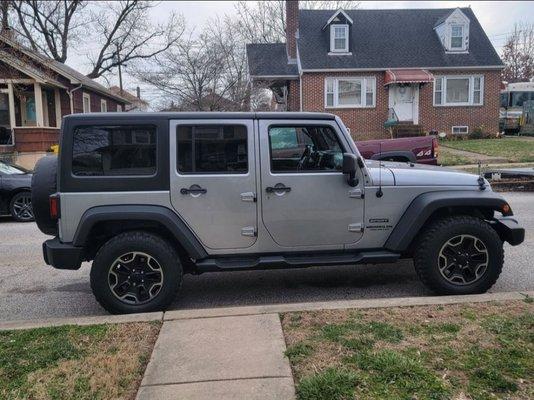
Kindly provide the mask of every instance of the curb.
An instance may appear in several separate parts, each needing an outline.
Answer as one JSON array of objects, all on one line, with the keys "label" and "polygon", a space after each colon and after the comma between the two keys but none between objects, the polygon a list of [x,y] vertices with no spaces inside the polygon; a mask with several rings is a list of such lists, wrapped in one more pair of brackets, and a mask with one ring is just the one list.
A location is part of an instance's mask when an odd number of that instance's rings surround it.
[{"label": "curb", "polygon": [[224,308],[196,309],[184,310],[167,311],[164,316],[164,321],[183,319],[189,319],[249,315],[291,312],[345,309],[383,308],[394,307],[405,307],[431,305],[440,305],[464,303],[473,303],[497,301],[522,300],[528,297],[534,297],[534,291],[522,291],[520,292],[502,292],[473,295],[443,296],[392,298],[333,301],[325,302],[280,304],[260,306],[251,306]]},{"label": "curb", "polygon": [[155,312],[151,313],[134,314],[97,316],[81,317],[55,318],[44,320],[25,320],[0,322],[0,331],[7,330],[31,329],[33,328],[52,327],[66,325],[79,325],[77,326],[104,324],[129,323],[138,322],[163,321],[164,313],[162,312]]},{"label": "curb", "polygon": [[390,298],[351,300],[305,303],[278,304],[258,306],[224,307],[218,308],[179,310],[138,314],[112,315],[81,317],[58,318],[43,320],[24,320],[0,322],[0,331],[7,330],[26,329],[67,325],[86,325],[159,321],[169,321],[183,319],[192,319],[277,313],[344,309],[402,307],[406,307],[430,305],[440,305],[464,303],[475,303],[497,301],[522,300],[528,297],[534,297],[534,291],[520,291],[515,292],[502,292],[473,295]]}]

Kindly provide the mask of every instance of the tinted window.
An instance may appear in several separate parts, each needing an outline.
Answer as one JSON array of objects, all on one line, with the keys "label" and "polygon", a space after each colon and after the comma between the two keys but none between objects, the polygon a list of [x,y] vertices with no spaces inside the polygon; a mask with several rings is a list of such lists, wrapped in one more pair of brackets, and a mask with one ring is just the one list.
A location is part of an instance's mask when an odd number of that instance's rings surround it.
[{"label": "tinted window", "polygon": [[75,128],[73,138],[73,157],[72,168],[74,175],[83,176],[113,176],[136,175],[153,175],[156,171],[156,128],[149,126],[91,126]]},{"label": "tinted window", "polygon": [[277,127],[270,127],[269,132],[271,163],[271,172],[326,171],[337,171],[342,169],[343,151],[335,132],[331,127],[325,126],[281,126]]},{"label": "tinted window", "polygon": [[529,97],[530,93],[528,92],[512,92],[511,95],[511,106],[514,107],[522,107],[524,102],[525,101],[529,100]]},{"label": "tinted window", "polygon": [[196,125],[194,126],[178,126],[177,131],[177,165],[179,173],[198,173],[202,174],[213,173],[248,173],[247,130],[245,126],[239,125]]}]

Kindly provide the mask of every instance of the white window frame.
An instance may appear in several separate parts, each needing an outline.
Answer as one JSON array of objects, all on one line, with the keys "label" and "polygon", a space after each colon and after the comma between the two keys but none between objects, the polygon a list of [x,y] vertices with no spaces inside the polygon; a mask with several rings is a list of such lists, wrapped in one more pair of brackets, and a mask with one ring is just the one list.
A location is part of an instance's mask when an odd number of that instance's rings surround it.
[{"label": "white window frame", "polygon": [[121,104],[117,104],[116,107],[116,112],[121,112],[123,111],[122,106]]},{"label": "white window frame", "polygon": [[[436,76],[434,80],[433,87],[433,107],[454,107],[458,106],[462,107],[469,106],[480,106],[484,105],[484,75],[446,75],[442,76]],[[456,103],[446,103],[447,85],[447,79],[469,79],[469,85],[468,102]],[[480,78],[480,102],[475,104],[474,100],[474,82],[475,78]],[[441,103],[436,103],[436,92],[441,92]],[[441,91],[436,90],[437,85],[436,81],[441,78]]]},{"label": "white window frame", "polygon": [[[454,135],[467,135],[469,132],[469,127],[467,126],[452,126],[451,129],[451,134]],[[454,132],[455,129],[461,129],[465,131],[463,132]]]},{"label": "white window frame", "polygon": [[[450,40],[449,45],[450,51],[462,51],[466,49],[465,43],[465,39],[466,33],[465,35],[466,26],[463,24],[451,24],[450,29]],[[452,45],[452,41],[453,37],[459,37],[457,36],[453,36],[453,31],[455,27],[457,27],[461,28],[462,32],[461,37],[460,35],[461,41],[460,46],[456,47]]]},{"label": "white window frame", "polygon": [[[325,109],[346,108],[376,108],[376,78],[371,76],[366,77],[329,77],[325,78],[324,87],[324,101]],[[358,81],[361,86],[361,104],[339,105],[338,102],[338,95],[339,81]],[[328,93],[327,89],[329,81],[333,81],[333,93],[333,101],[333,105],[327,105],[327,99]],[[366,98],[367,90],[367,83],[372,81],[372,89],[373,97],[372,104],[367,104]]]},{"label": "white window frame", "polygon": [[103,99],[101,99],[100,104],[100,111],[103,112],[107,112],[107,100]]},{"label": "white window frame", "polygon": [[[90,113],[91,111],[91,97],[89,93],[87,93],[83,92],[82,99],[82,107],[83,113]],[[86,111],[85,103],[85,99],[89,100],[88,101],[88,105],[89,109],[87,110]]]},{"label": "white window frame", "polygon": [[[347,24],[334,24],[330,25],[330,52],[333,53],[348,53],[349,51],[349,25]],[[344,28],[345,40],[345,47],[342,49],[336,49],[335,46],[335,28]]]}]

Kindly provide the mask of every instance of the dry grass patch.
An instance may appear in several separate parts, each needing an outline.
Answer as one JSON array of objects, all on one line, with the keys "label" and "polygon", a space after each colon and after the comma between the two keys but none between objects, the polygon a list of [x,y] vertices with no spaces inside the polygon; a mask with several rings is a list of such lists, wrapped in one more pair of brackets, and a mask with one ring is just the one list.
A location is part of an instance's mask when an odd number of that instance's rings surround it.
[{"label": "dry grass patch", "polygon": [[511,301],[513,302],[359,310],[340,310],[283,314],[282,322],[288,347],[287,353],[298,383],[297,390],[300,399],[391,399],[493,399],[497,398],[518,399],[534,398],[534,307],[531,301]]},{"label": "dry grass patch", "polygon": [[19,399],[134,399],[160,328],[160,322],[107,325],[98,325],[85,327],[71,326],[15,331],[0,332],[0,398]]}]

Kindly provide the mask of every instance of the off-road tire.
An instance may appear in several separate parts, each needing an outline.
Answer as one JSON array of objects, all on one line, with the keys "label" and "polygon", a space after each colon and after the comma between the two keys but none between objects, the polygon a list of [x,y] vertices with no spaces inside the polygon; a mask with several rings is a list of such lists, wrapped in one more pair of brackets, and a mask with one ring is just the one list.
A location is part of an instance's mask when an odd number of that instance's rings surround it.
[{"label": "off-road tire", "polygon": [[[19,200],[23,201],[25,200],[23,200],[25,196],[31,196],[31,193],[28,191],[22,191],[17,193],[11,198],[11,200],[9,206],[9,211],[13,219],[18,222],[30,222],[34,221],[33,211],[32,213],[32,217],[23,218],[18,215],[16,209],[15,210],[16,205]],[[30,207],[31,209],[31,205],[30,203]]]},{"label": "off-road tire", "polygon": [[[414,264],[416,272],[423,283],[436,294],[445,295],[458,295],[484,293],[495,284],[502,270],[504,259],[503,243],[496,231],[487,223],[479,218],[468,216],[453,216],[440,219],[435,221],[419,235],[414,256]],[[457,285],[449,282],[441,275],[438,265],[438,255],[443,245],[452,238],[461,234],[465,234],[474,236],[483,242],[488,252],[488,265],[484,274],[476,281],[471,284]]]},{"label": "off-road tire", "polygon": [[[158,236],[147,232],[135,231],[120,234],[112,238],[101,247],[94,258],[90,275],[91,288],[96,299],[104,309],[113,314],[141,313],[165,310],[176,297],[182,283],[183,269],[178,255],[174,248],[166,241]],[[110,287],[108,279],[109,270],[116,259],[127,252],[143,252],[155,258],[160,266],[164,277],[162,286],[158,294],[146,304],[126,304],[114,295]]]}]

